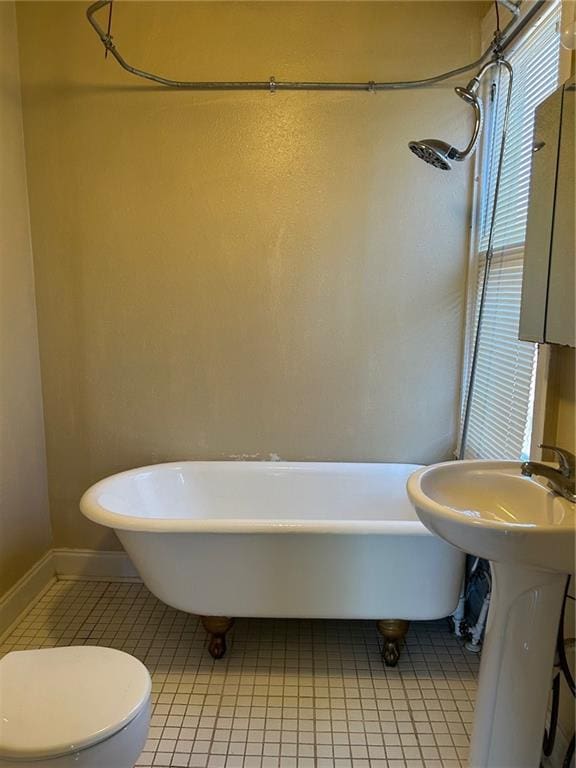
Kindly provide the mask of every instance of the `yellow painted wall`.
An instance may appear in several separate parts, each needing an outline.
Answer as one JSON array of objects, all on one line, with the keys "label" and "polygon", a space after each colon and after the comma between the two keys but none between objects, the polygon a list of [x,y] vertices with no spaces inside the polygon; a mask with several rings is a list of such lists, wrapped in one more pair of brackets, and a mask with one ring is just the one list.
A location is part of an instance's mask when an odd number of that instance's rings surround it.
[{"label": "yellow painted wall", "polygon": [[547,422],[547,440],[553,444],[567,449],[576,454],[576,410],[575,379],[576,365],[575,352],[574,348],[551,346],[551,354]]},{"label": "yellow painted wall", "polygon": [[[448,85],[430,90],[374,94],[310,93],[203,93],[166,91],[133,79],[105,57],[79,3],[26,2],[18,5],[27,153],[45,401],[51,504],[57,546],[115,547],[114,539],[79,516],[77,499],[88,485],[113,471],[170,459],[247,457],[316,460],[432,461],[447,458],[454,446],[461,355],[470,164],[444,174],[418,161],[407,150],[408,139],[431,135],[465,144],[469,131],[469,111]],[[471,61],[479,51],[479,18],[486,4],[447,2],[329,2],[147,3],[115,3],[113,34],[125,57],[134,64],[180,78],[380,80],[423,77]]]},{"label": "yellow painted wall", "polygon": [[34,296],[34,283],[25,170],[15,7],[12,2],[1,2],[0,7],[0,592],[0,597],[49,549],[51,539],[47,491],[39,359]]},{"label": "yellow painted wall", "polygon": [[[576,349],[551,345],[550,350],[550,372],[548,388],[545,441],[550,444],[564,448],[576,455]],[[562,679],[561,693],[560,726],[568,739],[573,732],[575,719],[574,700],[564,680]],[[569,599],[566,605],[565,638],[573,638],[576,634],[576,619],[574,599]],[[567,656],[574,676],[575,672],[573,651],[568,651]],[[575,580],[573,575],[569,594],[574,598],[576,591]],[[550,455],[550,461],[555,459]]]},{"label": "yellow painted wall", "polygon": [[[544,443],[564,448],[576,455],[576,349],[554,345],[549,345],[550,358],[544,430]],[[574,699],[563,677],[561,677],[559,725],[567,741],[574,731],[575,717]],[[576,615],[574,598],[576,594],[575,576],[573,573],[569,591],[570,599],[566,603],[564,630],[566,638],[574,638],[576,634]],[[564,82],[576,73],[576,53],[560,48],[560,82]],[[569,28],[575,17],[575,3],[571,0],[562,0],[562,29]],[[576,671],[573,650],[568,650],[567,657],[574,677]],[[556,459],[551,453],[544,453],[545,458],[551,461]]]}]

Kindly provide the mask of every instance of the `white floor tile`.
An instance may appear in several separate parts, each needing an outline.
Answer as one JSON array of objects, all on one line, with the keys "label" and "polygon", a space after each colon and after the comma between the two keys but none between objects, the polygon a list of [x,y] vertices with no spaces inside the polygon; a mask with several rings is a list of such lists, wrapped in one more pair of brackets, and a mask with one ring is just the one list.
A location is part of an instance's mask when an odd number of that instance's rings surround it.
[{"label": "white floor tile", "polygon": [[395,669],[385,668],[380,658],[379,637],[373,621],[238,620],[230,635],[226,658],[216,662],[207,654],[205,633],[196,617],[176,611],[158,601],[142,585],[95,582],[59,582],[54,585],[2,642],[0,656],[12,650],[69,645],[101,645],[121,649],[143,660],[153,677],[153,714],[149,738],[137,766],[218,768],[464,768],[471,728],[479,658],[464,651],[459,641],[448,633],[445,621],[413,623],[399,664]]}]

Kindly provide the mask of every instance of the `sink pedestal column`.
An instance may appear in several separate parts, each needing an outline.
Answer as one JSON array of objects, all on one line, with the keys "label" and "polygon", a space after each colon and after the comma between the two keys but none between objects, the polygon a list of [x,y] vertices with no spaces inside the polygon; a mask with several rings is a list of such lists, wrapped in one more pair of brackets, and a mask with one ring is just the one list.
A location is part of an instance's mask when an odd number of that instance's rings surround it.
[{"label": "sink pedestal column", "polygon": [[469,763],[470,768],[538,768],[540,762],[547,706],[552,676],[555,646],[566,578],[563,574],[535,570],[522,566],[492,563],[493,589],[481,662]]}]

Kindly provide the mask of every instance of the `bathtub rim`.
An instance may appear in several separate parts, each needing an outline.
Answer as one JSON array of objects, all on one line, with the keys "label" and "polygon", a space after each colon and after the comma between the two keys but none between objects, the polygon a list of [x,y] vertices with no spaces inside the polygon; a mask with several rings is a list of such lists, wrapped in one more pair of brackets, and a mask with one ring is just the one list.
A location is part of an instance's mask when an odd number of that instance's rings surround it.
[{"label": "bathtub rim", "polygon": [[[110,475],[90,486],[81,497],[79,504],[82,514],[92,522],[116,530],[149,533],[275,534],[316,534],[357,535],[418,536],[434,536],[415,515],[415,520],[284,520],[244,518],[240,519],[226,518],[214,519],[150,518],[125,515],[108,510],[99,503],[98,495],[110,480],[135,475],[160,468],[175,469],[187,464],[216,467],[226,465],[228,471],[233,468],[254,470],[258,469],[292,467],[296,469],[324,469],[338,467],[357,470],[381,466],[401,466],[411,469],[405,480],[413,473],[423,469],[425,465],[402,462],[318,462],[209,460],[186,460],[171,462],[163,462],[134,468]],[[414,508],[412,503],[406,494],[407,501]]]}]

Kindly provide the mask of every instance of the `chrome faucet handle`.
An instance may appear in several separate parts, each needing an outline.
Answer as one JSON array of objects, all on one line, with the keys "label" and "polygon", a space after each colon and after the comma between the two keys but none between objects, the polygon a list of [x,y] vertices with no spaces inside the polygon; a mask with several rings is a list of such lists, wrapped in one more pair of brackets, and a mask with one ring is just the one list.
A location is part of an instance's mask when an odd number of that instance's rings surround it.
[{"label": "chrome faucet handle", "polygon": [[540,444],[539,447],[543,449],[552,451],[557,457],[559,462],[562,475],[569,478],[574,477],[576,468],[576,457],[570,451],[550,445]]}]

